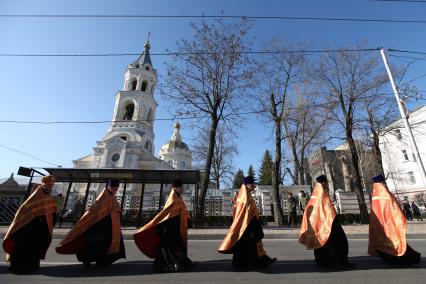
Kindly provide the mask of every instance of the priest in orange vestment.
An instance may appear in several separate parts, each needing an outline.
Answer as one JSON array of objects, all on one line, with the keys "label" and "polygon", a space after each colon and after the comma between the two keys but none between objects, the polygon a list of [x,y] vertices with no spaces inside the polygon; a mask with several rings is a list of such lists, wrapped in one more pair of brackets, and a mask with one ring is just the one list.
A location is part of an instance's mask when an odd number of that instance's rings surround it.
[{"label": "priest in orange vestment", "polygon": [[255,187],[254,179],[251,175],[247,177],[244,177],[244,183],[241,187],[237,195],[234,206],[234,211],[233,222],[230,229],[218,250],[220,253],[229,254],[233,253],[233,259],[232,264],[234,271],[245,271],[265,267],[275,262],[277,258],[271,258],[267,256],[264,250],[262,240],[264,236],[263,230],[259,220],[259,214],[254,200],[251,195],[251,193]]},{"label": "priest in orange vestment", "polygon": [[17,274],[30,273],[38,269],[40,265],[40,259],[44,259],[48,248],[51,242],[55,217],[58,210],[54,199],[52,198],[51,193],[55,180],[53,176],[43,176],[41,186],[37,187],[35,190],[21,206],[16,213],[12,223],[4,238],[3,247],[6,254],[6,260],[10,262],[10,271]]},{"label": "priest in orange vestment", "polygon": [[190,218],[187,208],[183,200],[182,195],[184,191],[182,181],[179,179],[174,181],[168,198],[162,210],[151,221],[141,228],[134,235],[134,239],[137,246],[147,257],[154,258],[153,269],[157,272],[177,272],[189,270],[194,263],[188,258],[187,253],[188,225]]},{"label": "priest in orange vestment", "polygon": [[336,219],[336,213],[334,207],[328,194],[328,182],[325,176],[321,174],[317,179],[312,195],[304,211],[299,238],[299,242],[304,245],[309,250],[314,250],[315,260],[318,265],[333,268],[343,268],[353,266],[348,260],[348,242],[345,234],[341,226]]},{"label": "priest in orange vestment", "polygon": [[94,205],[89,208],[56,248],[56,251],[60,254],[76,254],[78,260],[82,262],[86,267],[90,266],[91,262],[96,262],[96,266],[108,266],[120,258],[125,258],[125,249],[120,225],[121,209],[116,197],[116,193],[119,187],[119,181],[113,179],[108,182],[108,186],[99,194]]},{"label": "priest in orange vestment", "polygon": [[401,265],[406,266],[416,264],[420,262],[420,254],[412,249],[406,242],[406,231],[407,221],[399,203],[394,196],[389,190],[386,185],[384,177],[381,175],[373,177],[372,198],[370,216],[368,254],[372,256],[379,256],[387,263],[391,265]]}]

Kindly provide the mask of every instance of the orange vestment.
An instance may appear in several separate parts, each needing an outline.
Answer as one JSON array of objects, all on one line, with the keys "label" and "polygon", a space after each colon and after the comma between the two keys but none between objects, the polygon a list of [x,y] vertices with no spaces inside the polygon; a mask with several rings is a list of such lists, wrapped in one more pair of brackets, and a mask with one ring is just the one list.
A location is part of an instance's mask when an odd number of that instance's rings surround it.
[{"label": "orange vestment", "polygon": [[155,258],[160,247],[160,235],[156,233],[156,226],[161,223],[173,217],[180,216],[180,233],[184,247],[187,247],[188,231],[188,220],[190,217],[185,204],[183,200],[173,187],[164,206],[164,207],[151,221],[141,228],[134,235],[134,239],[137,246],[145,255],[151,258]]},{"label": "orange vestment", "polygon": [[108,254],[117,254],[120,250],[121,235],[120,214],[121,209],[115,195],[111,194],[106,188],[98,196],[94,205],[89,208],[75,225],[68,233],[67,235],[56,248],[56,251],[61,254],[77,254],[85,249],[84,232],[85,232],[96,223],[111,214],[112,228],[112,239]]},{"label": "orange vestment", "polygon": [[407,246],[406,241],[406,232],[407,220],[397,200],[384,184],[380,183],[374,183],[373,185],[372,202],[370,215],[369,236],[368,255],[377,256],[376,250],[379,250],[389,255],[398,256],[402,256],[406,251]]},{"label": "orange vestment", "polygon": [[299,235],[299,242],[305,245],[307,250],[318,249],[325,245],[330,235],[333,221],[336,216],[335,210],[330,198],[325,191],[321,183],[316,183],[311,197],[305,209]]},{"label": "orange vestment", "polygon": [[[257,210],[256,204],[250,193],[244,184],[240,187],[234,206],[233,222],[230,229],[225,237],[218,250],[221,253],[232,253],[232,248],[238,241],[242,236],[253,218],[259,218],[258,208]],[[261,257],[265,256],[265,250],[264,252],[262,241],[258,241],[257,246],[258,256]]]},{"label": "orange vestment", "polygon": [[[52,236],[53,228],[53,214],[59,211],[58,210],[56,203],[50,194],[46,194],[43,190],[42,186],[38,186],[34,191],[29,197],[21,206],[16,213],[12,223],[9,228],[4,238],[3,247],[6,253],[6,259],[9,260],[9,255],[14,251],[15,245],[12,237],[14,233],[32,221],[36,217],[45,215],[50,234]],[[30,238],[32,236],[27,236]]]}]

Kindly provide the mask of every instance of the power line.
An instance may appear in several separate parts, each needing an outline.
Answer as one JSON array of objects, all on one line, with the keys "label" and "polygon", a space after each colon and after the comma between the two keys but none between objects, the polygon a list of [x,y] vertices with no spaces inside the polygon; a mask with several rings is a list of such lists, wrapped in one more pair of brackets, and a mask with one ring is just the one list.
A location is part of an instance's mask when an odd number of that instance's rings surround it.
[{"label": "power line", "polygon": [[124,19],[133,18],[137,19],[138,18],[163,19],[163,18],[170,19],[209,19],[213,18],[236,19],[266,20],[288,20],[311,21],[337,21],[341,22],[345,21],[350,22],[371,22],[394,23],[426,24],[426,20],[390,19],[380,19],[358,18],[344,18],[322,17],[303,17],[281,16],[261,16],[239,15],[118,15],[106,14],[102,15],[86,14],[88,15],[80,14],[1,14],[0,17],[5,18],[65,18],[69,19],[78,18],[89,18],[93,19],[102,18],[120,18]]},{"label": "power line", "polygon": [[[366,52],[377,51],[381,48],[365,48],[363,49],[347,49],[313,50],[288,50],[266,51],[253,51],[217,52],[200,51],[198,52],[174,52],[154,53],[150,53],[151,56],[168,56],[191,55],[203,55],[238,54],[280,54],[303,53],[325,53],[348,52]],[[0,56],[7,57],[108,57],[131,56],[140,56],[140,53],[95,53],[87,54],[83,53],[77,54],[34,54],[30,53],[26,54],[22,54],[0,53]]]},{"label": "power line", "polygon": [[[220,52],[199,51],[197,52],[170,52],[154,53],[150,53],[151,56],[171,56],[194,55],[207,55],[234,54],[238,53],[243,54],[280,54],[303,53],[307,54],[312,53],[326,53],[349,52],[369,52],[378,51],[381,49],[379,48],[348,49],[334,49],[298,50],[286,50],[264,51],[248,50],[250,51]],[[0,56],[5,57],[109,57],[132,56],[140,56],[141,53],[133,53],[81,53],[59,54],[50,54],[46,53],[42,54],[28,53],[17,54],[19,53],[0,53]],[[426,55],[426,52],[422,51],[418,51],[395,49],[388,49],[388,52],[393,53],[400,53],[422,55]]]},{"label": "power line", "polygon": [[410,3],[426,3],[426,1],[422,0],[371,0],[369,1],[380,2],[401,2],[405,3],[403,2]]},{"label": "power line", "polygon": [[31,154],[26,153],[16,149],[10,147],[2,144],[0,144],[0,147],[2,147],[9,150],[23,155],[37,160],[54,166],[59,167],[61,166],[57,164],[55,164],[50,162],[37,157]]}]

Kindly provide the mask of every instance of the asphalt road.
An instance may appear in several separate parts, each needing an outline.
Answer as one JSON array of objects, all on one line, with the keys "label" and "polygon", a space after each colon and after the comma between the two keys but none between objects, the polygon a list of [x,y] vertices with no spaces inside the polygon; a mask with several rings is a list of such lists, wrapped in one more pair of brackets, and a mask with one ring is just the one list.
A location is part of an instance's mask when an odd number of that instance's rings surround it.
[{"label": "asphalt road", "polygon": [[410,245],[422,254],[422,262],[418,266],[409,268],[390,268],[378,258],[366,256],[367,239],[349,239],[351,261],[356,264],[355,268],[347,271],[329,271],[318,267],[313,260],[313,252],[305,250],[296,240],[282,239],[273,240],[264,240],[264,245],[268,255],[278,257],[278,262],[261,271],[243,272],[233,272],[231,268],[231,255],[221,255],[216,250],[221,240],[193,240],[189,242],[189,256],[194,261],[199,261],[192,271],[184,273],[156,274],[152,272],[151,267],[152,261],[141,254],[132,241],[125,240],[127,258],[119,261],[108,268],[100,268],[94,267],[87,269],[80,264],[73,255],[59,255],[55,253],[53,248],[59,242],[55,239],[48,252],[46,260],[42,261],[40,272],[33,275],[13,275],[8,272],[8,265],[4,261],[4,253],[0,253],[0,284],[19,283],[143,283],[301,283],[343,283],[347,284],[356,283],[387,283],[402,283],[409,284],[426,283],[426,239],[409,240]]}]

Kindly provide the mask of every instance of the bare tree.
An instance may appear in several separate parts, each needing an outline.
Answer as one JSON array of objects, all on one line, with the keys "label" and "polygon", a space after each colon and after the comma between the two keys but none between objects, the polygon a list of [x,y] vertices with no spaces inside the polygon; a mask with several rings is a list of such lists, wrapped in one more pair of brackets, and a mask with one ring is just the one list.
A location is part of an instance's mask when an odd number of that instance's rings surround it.
[{"label": "bare tree", "polygon": [[[258,98],[260,110],[264,111],[262,115],[265,122],[273,127],[275,144],[272,182],[272,197],[274,214],[275,220],[279,225],[283,225],[281,201],[279,191],[279,186],[281,181],[282,149],[282,142],[284,138],[283,119],[287,111],[290,90],[292,82],[298,79],[302,72],[303,64],[305,59],[303,53],[287,52],[294,49],[285,41],[278,39],[273,39],[267,46],[266,51],[274,51],[266,55],[261,64],[262,78],[265,83],[263,93],[266,95],[262,95]],[[300,49],[300,44],[297,48]]]},{"label": "bare tree", "polygon": [[206,126],[209,136],[206,142],[208,144],[203,172],[204,176],[201,186],[198,203],[198,220],[202,222],[206,194],[210,179],[217,130],[220,123],[228,123],[229,127],[239,120],[235,113],[241,110],[247,88],[253,84],[253,73],[250,67],[250,61],[247,53],[241,52],[249,50],[251,44],[247,34],[250,28],[250,23],[244,19],[236,23],[227,23],[223,18],[210,23],[203,22],[199,25],[192,24],[194,35],[191,40],[180,40],[177,44],[176,51],[171,62],[167,63],[167,75],[161,89],[161,93],[173,104],[174,108],[178,114],[191,115],[199,118],[197,124]]},{"label": "bare tree", "polygon": [[[354,132],[357,125],[360,111],[359,104],[363,97],[372,90],[376,89],[384,83],[384,71],[379,64],[379,57],[375,54],[368,54],[364,52],[350,51],[343,50],[336,52],[323,52],[319,66],[313,73],[322,85],[325,101],[332,106],[332,113],[334,118],[342,128],[344,132],[344,136],[350,150],[354,181],[354,187],[357,197],[359,205],[362,223],[368,223],[369,218],[362,188],[361,177],[359,165],[359,158],[354,138]],[[361,46],[356,46],[355,49],[361,49]]]},{"label": "bare tree", "polygon": [[[226,127],[218,127],[217,131],[212,160],[211,174],[210,181],[214,182],[219,190],[222,185],[230,187],[234,173],[233,157],[239,152],[234,140],[230,139],[231,135]],[[204,128],[200,128],[199,134],[194,141],[192,149],[195,164],[201,166],[205,166],[208,150],[208,144],[205,143],[209,138],[209,133]]]},{"label": "bare tree", "polygon": [[292,156],[292,160],[294,165],[294,178],[296,184],[303,185],[307,182],[305,178],[306,170],[306,165],[305,160],[310,150],[323,142],[324,132],[329,125],[328,122],[330,119],[329,112],[324,111],[325,107],[319,108],[317,107],[320,102],[317,98],[319,94],[312,90],[311,82],[305,80],[303,83],[293,85],[295,101],[288,104],[289,106],[283,117],[284,135]]}]

